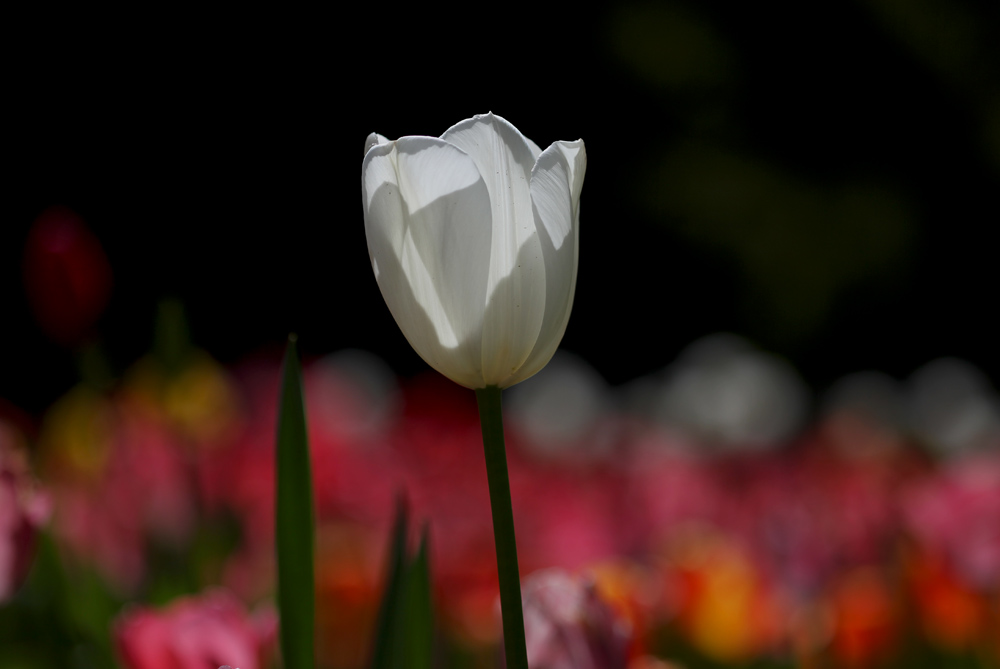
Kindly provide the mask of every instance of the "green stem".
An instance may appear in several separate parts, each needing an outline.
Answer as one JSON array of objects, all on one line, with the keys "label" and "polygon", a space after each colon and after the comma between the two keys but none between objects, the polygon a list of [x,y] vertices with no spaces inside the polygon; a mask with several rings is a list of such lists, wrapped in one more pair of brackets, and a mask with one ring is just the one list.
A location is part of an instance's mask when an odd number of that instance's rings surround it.
[{"label": "green stem", "polygon": [[495,386],[476,390],[483,438],[496,549],[507,669],[528,669],[515,535],[502,421],[501,400],[501,389]]}]

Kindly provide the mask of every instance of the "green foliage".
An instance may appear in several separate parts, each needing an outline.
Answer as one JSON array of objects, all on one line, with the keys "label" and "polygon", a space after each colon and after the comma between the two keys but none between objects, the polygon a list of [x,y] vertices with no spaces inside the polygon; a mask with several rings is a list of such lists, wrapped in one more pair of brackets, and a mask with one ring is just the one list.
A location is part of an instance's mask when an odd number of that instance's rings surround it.
[{"label": "green foliage", "polygon": [[405,503],[400,501],[397,510],[389,554],[386,586],[379,610],[370,669],[428,669],[432,666],[434,633],[429,568],[428,543],[428,530],[424,528],[416,555],[409,556],[407,533],[408,515]]},{"label": "green foliage", "polygon": [[176,299],[164,299],[158,304],[154,334],[153,349],[156,359],[167,374],[174,375],[182,370],[192,352],[189,328],[182,303]]},{"label": "green foliage", "polygon": [[278,586],[278,605],[280,620],[280,644],[285,666],[291,669],[310,669],[315,666],[314,633],[315,610],[314,589],[314,518],[311,475],[303,389],[300,365],[292,335],[286,350],[278,422],[276,450],[277,493],[276,504],[276,535]]},{"label": "green foliage", "polygon": [[110,669],[115,666],[109,630],[113,618],[122,605],[121,600],[112,594],[97,574],[86,568],[67,570],[50,536],[46,533],[41,536],[30,576],[14,599],[0,606],[0,669],[47,669],[54,667]]}]

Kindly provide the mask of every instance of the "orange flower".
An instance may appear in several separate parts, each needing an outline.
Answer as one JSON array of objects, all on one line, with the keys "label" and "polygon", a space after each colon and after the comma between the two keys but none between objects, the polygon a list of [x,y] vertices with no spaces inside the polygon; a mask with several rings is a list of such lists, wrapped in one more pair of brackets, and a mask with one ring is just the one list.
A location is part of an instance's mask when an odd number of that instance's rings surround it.
[{"label": "orange flower", "polygon": [[832,647],[834,653],[844,666],[852,668],[870,667],[879,663],[890,650],[897,635],[898,622],[889,587],[884,577],[873,566],[856,569],[844,575],[836,585],[832,594],[832,601],[835,613],[835,626]]}]

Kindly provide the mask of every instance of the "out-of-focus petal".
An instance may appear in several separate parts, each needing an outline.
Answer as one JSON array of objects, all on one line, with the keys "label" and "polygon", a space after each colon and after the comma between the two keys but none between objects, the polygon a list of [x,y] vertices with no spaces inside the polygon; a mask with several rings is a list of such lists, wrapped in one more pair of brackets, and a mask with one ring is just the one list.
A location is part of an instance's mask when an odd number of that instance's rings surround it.
[{"label": "out-of-focus petal", "polygon": [[128,669],[169,669],[175,667],[217,666],[219,661],[229,661],[245,669],[258,669],[270,653],[271,639],[260,635],[242,604],[229,594],[221,591],[210,591],[198,596],[179,598],[161,611],[140,607],[126,609],[113,626],[114,641],[122,664]]},{"label": "out-of-focus petal", "polygon": [[600,596],[592,582],[568,574],[560,569],[550,569],[534,573],[525,580],[522,590],[527,653],[530,665],[538,669],[617,669],[626,666],[628,646],[632,631],[627,621],[619,617]]},{"label": "out-of-focus petal", "polygon": [[489,192],[473,160],[458,148],[433,137],[407,137],[390,143],[373,145],[365,156],[362,174],[367,239],[374,272],[387,305],[410,344],[433,367],[458,383],[474,388],[483,386],[481,370],[482,310],[486,299],[488,278],[482,268],[489,265],[492,233]]},{"label": "out-of-focus petal", "polygon": [[0,417],[0,605],[15,593],[28,574],[34,554],[34,547],[39,528],[47,521],[51,510],[51,501],[48,494],[41,490],[29,471],[27,453],[16,445],[17,437],[12,429]]}]

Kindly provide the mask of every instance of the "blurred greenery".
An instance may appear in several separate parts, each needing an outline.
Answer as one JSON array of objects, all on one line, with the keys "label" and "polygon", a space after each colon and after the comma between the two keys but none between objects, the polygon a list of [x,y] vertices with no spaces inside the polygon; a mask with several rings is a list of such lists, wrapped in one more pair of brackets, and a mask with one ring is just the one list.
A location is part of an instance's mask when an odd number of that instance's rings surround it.
[{"label": "blurred greenery", "polygon": [[69,568],[65,566],[50,534],[41,535],[35,561],[28,581],[13,600],[0,608],[0,669],[50,669],[54,667],[65,667],[71,669],[110,668],[116,666],[111,644],[110,624],[125,602],[110,591],[95,572],[88,568]]},{"label": "blurred greenery", "polygon": [[735,75],[736,59],[731,47],[710,22],[693,10],[679,3],[670,2],[644,5],[622,4],[612,10],[610,39],[615,55],[642,80],[665,91],[676,91],[686,95],[696,95],[731,85]]},{"label": "blurred greenery", "polygon": [[893,275],[909,256],[915,231],[910,204],[892,190],[873,182],[811,184],[759,159],[733,154],[714,146],[687,144],[671,150],[643,188],[650,206],[690,241],[727,257],[743,276],[745,310],[757,313],[770,330],[764,333],[771,341],[794,339],[811,333],[824,325],[837,298],[850,288]]},{"label": "blurred greenery", "polygon": [[[986,339],[977,335],[957,342],[946,333],[950,323],[973,332],[982,331],[987,239],[975,220],[999,215],[986,194],[997,189],[1000,160],[1000,4],[970,0],[859,0],[853,3],[817,3],[808,7],[779,4],[750,8],[728,2],[664,1],[617,3],[610,10],[605,37],[609,58],[627,78],[637,104],[631,133],[622,135],[636,155],[622,183],[641,216],[664,230],[662,272],[665,282],[684,281],[667,303],[674,329],[686,329],[693,318],[713,322],[712,329],[733,329],[790,358],[814,384],[866,365],[903,373],[935,355],[968,355],[995,374],[997,361]],[[922,338],[897,345],[918,329]]]},{"label": "blurred greenery", "polygon": [[240,542],[239,529],[234,519],[221,517],[212,519],[206,518],[184,554],[156,544],[148,549],[150,577],[139,594],[126,599],[115,591],[93,567],[76,563],[58,549],[51,534],[47,532],[40,535],[35,558],[28,580],[13,599],[0,607],[0,669],[51,669],[55,667],[74,669],[109,669],[118,666],[113,646],[113,621],[136,600],[158,607],[164,606],[180,596],[193,594],[220,582],[220,571],[224,560]]},{"label": "blurred greenery", "polygon": [[738,54],[707,16],[679,1],[654,4],[624,5],[617,9],[610,40],[615,56],[645,85],[661,93],[681,127],[674,140],[657,139],[663,150],[649,171],[637,181],[632,196],[683,239],[722,258],[738,270],[745,319],[764,326],[756,333],[776,345],[789,345],[825,327],[836,302],[852,288],[900,274],[912,259],[917,228],[913,204],[895,187],[878,179],[847,175],[836,178],[811,178],[795,173],[747,142],[736,103],[741,85]]},{"label": "blurred greenery", "polygon": [[435,643],[434,618],[429,571],[428,529],[424,527],[417,552],[411,556],[408,546],[408,530],[409,514],[405,500],[400,496],[397,506],[387,564],[386,579],[378,614],[375,633],[372,640],[371,669],[428,669],[432,666]]}]

